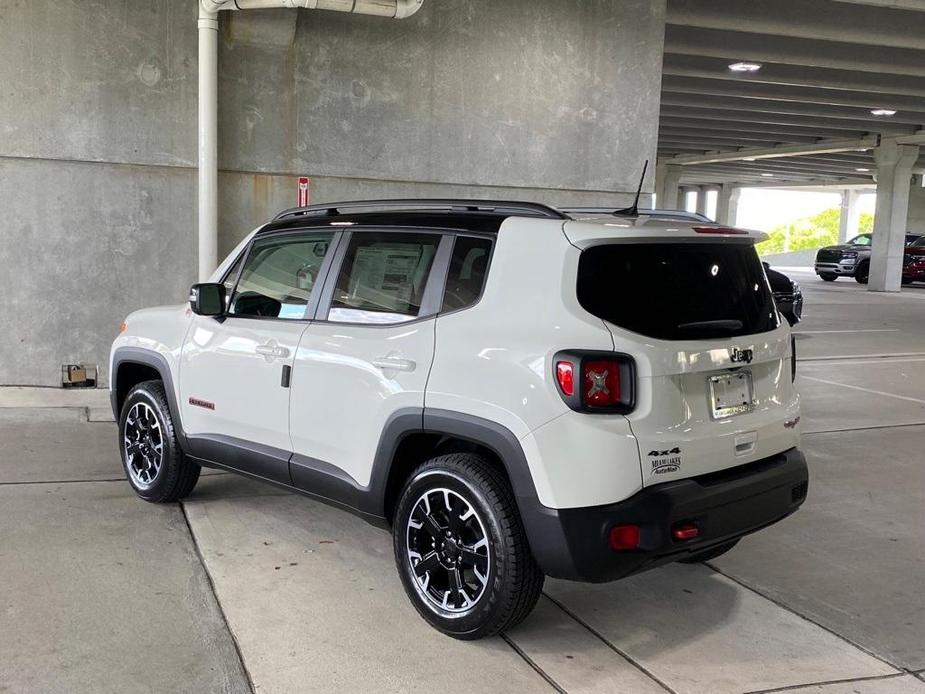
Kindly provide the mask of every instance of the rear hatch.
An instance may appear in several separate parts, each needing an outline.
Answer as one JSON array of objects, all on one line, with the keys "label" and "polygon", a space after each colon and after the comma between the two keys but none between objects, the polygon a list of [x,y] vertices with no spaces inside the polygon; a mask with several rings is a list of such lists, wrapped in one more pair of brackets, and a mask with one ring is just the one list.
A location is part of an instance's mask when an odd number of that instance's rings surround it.
[{"label": "rear hatch", "polygon": [[796,446],[799,434],[799,399],[792,384],[790,330],[785,321],[779,320],[768,282],[753,245],[760,235],[712,226],[692,228],[634,225],[617,234],[609,226],[566,223],[566,233],[572,243],[582,249],[578,275],[578,299],[583,308],[603,320],[613,337],[615,351],[632,355],[636,366],[636,407],[627,417],[638,442],[644,485],[707,474],[761,459]]}]

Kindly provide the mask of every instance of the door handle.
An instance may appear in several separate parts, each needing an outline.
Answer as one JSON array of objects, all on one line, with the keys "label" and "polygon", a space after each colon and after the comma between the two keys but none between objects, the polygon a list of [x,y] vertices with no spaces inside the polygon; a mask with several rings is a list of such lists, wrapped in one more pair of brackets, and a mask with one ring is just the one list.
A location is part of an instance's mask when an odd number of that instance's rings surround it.
[{"label": "door handle", "polygon": [[271,343],[255,346],[255,353],[272,358],[284,358],[289,356],[290,352],[288,348]]},{"label": "door handle", "polygon": [[392,370],[408,372],[414,371],[416,367],[416,362],[412,360],[406,359],[387,357],[374,359],[371,363],[375,366],[384,370]]}]

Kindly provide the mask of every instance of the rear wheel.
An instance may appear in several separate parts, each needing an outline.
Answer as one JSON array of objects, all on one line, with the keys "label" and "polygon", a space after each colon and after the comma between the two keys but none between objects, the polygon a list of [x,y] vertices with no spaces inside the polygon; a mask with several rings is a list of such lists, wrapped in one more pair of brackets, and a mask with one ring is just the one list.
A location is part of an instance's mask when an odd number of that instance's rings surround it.
[{"label": "rear wheel", "polygon": [[863,284],[867,284],[869,279],[869,261],[863,261],[857,268],[855,274],[855,280],[859,283]]},{"label": "rear wheel", "polygon": [[820,273],[819,276],[823,281],[830,282],[834,281],[838,278],[836,274],[828,273]]},{"label": "rear wheel", "polygon": [[531,554],[511,490],[504,476],[484,457],[468,453],[454,453],[433,458],[416,469],[402,491],[393,522],[393,541],[396,564],[406,593],[421,616],[439,631],[455,638],[469,640],[492,636],[517,624],[530,613],[540,596],[544,577]]},{"label": "rear wheel", "polygon": [[679,560],[680,563],[692,564],[704,562],[718,557],[726,553],[738,544],[739,540],[737,539],[717,546],[699,553],[696,553],[684,559]]},{"label": "rear wheel", "polygon": [[186,457],[180,448],[171,417],[165,390],[161,381],[146,381],[135,386],[128,394],[123,405],[119,421],[120,445],[121,458],[127,479],[138,496],[150,502],[173,502],[190,494],[198,481],[201,468]]}]

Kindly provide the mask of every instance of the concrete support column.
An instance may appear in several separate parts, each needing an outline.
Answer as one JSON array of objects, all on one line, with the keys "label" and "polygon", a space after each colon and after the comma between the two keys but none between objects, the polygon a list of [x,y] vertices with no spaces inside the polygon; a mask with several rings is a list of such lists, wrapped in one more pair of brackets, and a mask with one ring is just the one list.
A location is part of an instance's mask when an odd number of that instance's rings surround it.
[{"label": "concrete support column", "polygon": [[735,226],[737,221],[737,213],[738,203],[741,192],[741,188],[729,183],[725,183],[720,187],[717,202],[716,222],[728,226]]},{"label": "concrete support column", "polygon": [[900,290],[903,253],[908,214],[912,168],[918,158],[918,146],[900,145],[887,141],[873,151],[877,167],[877,191],[875,219],[868,289],[872,291],[885,291],[896,292]]},{"label": "concrete support column", "polygon": [[694,205],[694,209],[688,209],[687,205],[689,194],[692,193],[699,194],[699,186],[679,186],[677,209],[682,209],[691,212],[696,212],[696,204]]},{"label": "concrete support column", "polygon": [[679,194],[679,184],[681,176],[681,166],[668,164],[658,164],[656,167],[656,204],[659,208],[666,209],[678,209],[680,205]]},{"label": "concrete support column", "polygon": [[697,190],[697,199],[696,212],[700,214],[706,215],[707,209],[707,193],[710,188],[706,186],[700,186]]},{"label": "concrete support column", "polygon": [[847,239],[857,235],[860,223],[859,192],[853,189],[847,189],[842,192],[841,212],[840,219],[838,244],[844,244]]}]

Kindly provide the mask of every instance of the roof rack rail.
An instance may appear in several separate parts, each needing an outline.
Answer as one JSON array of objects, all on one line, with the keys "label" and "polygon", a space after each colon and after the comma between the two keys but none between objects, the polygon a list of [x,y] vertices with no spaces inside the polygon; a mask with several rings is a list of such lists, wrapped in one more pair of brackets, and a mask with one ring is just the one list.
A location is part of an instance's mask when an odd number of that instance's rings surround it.
[{"label": "roof rack rail", "polygon": [[347,213],[351,210],[365,211],[394,209],[398,210],[415,211],[436,209],[462,213],[492,213],[541,217],[557,219],[569,219],[565,213],[552,207],[539,203],[516,201],[505,201],[493,200],[420,198],[422,199],[386,199],[329,203],[289,209],[278,214],[273,221],[302,216],[333,216]]},{"label": "roof rack rail", "polygon": [[[558,208],[560,211],[567,214],[613,214],[622,208],[611,207],[591,206],[566,206]],[[645,208],[637,210],[642,214],[651,212],[651,210],[643,209]]]}]

